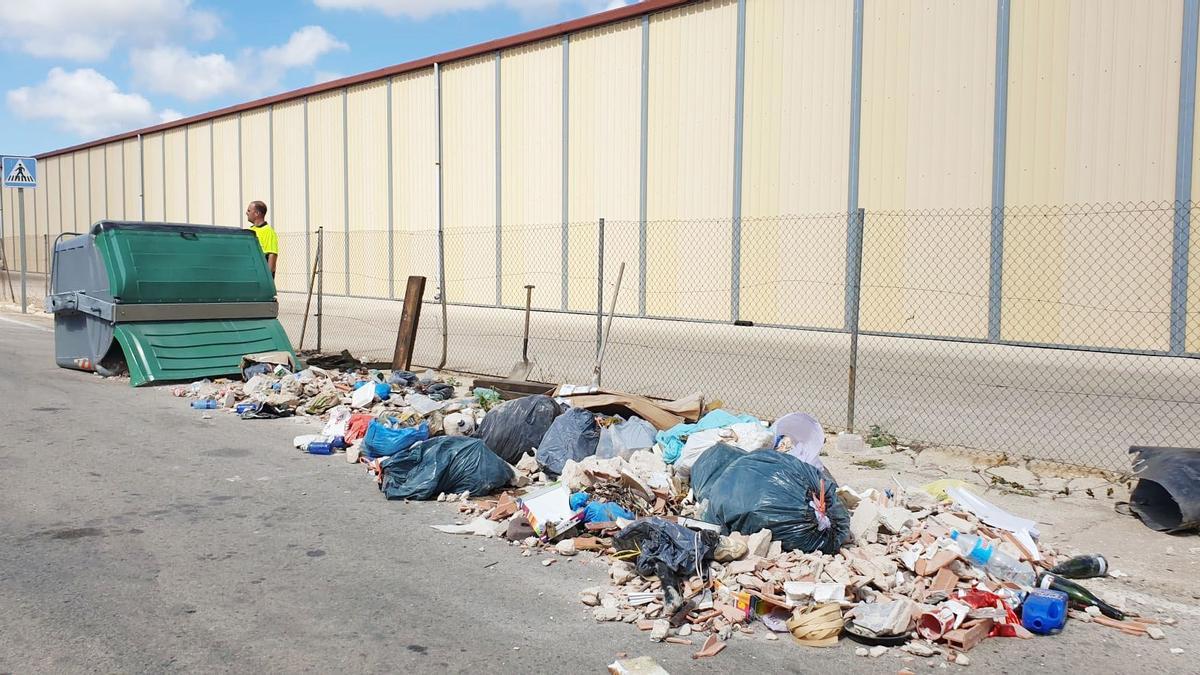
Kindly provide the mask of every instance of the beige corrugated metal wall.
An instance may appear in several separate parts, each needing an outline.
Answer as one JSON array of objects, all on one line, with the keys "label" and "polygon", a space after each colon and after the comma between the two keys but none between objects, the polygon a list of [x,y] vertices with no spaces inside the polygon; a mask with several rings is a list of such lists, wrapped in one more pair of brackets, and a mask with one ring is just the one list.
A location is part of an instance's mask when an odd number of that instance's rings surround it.
[{"label": "beige corrugated metal wall", "polygon": [[211,128],[209,122],[205,122],[187,126],[187,212],[188,222],[203,225],[213,224],[212,183],[212,159]]},{"label": "beige corrugated metal wall", "polygon": [[105,217],[109,219],[122,220],[126,218],[125,213],[124,190],[123,143],[116,142],[104,145],[105,189]]},{"label": "beige corrugated metal wall", "polygon": [[387,81],[379,81],[350,89],[347,95],[347,155],[356,159],[347,165],[348,210],[351,241],[349,253],[352,294],[374,297],[389,297],[387,252],[388,248],[388,202]]},{"label": "beige corrugated metal wall", "polygon": [[76,225],[86,231],[92,222],[90,211],[90,178],[89,171],[88,150],[82,150],[72,154],[72,183],[74,214]]},{"label": "beige corrugated metal wall", "polygon": [[819,0],[799,3],[770,0],[752,0],[747,3],[742,211],[740,318],[760,323],[789,324],[835,328],[843,325],[847,218],[849,116],[845,114],[850,96],[852,63],[853,5],[839,0]]},{"label": "beige corrugated metal wall", "polygon": [[[642,19],[570,35],[567,129],[563,126],[562,38],[505,50],[500,59],[500,133],[497,139],[496,54],[443,65],[443,177],[448,295],[453,302],[494,304],[498,230],[503,303],[520,305],[522,285],[534,282],[538,307],[562,306],[563,133],[567,136],[568,308],[590,312],[595,302],[596,218],[608,219],[608,274],[628,263],[621,310],[635,312],[643,289],[648,314],[728,321],[731,314],[737,0],[711,0],[656,14],[649,18],[647,164],[647,289],[637,288],[640,226]],[[1164,350],[1168,337],[1172,216],[1167,208],[1147,217],[1066,208],[1055,217],[1022,218],[1021,207],[1128,202],[1161,204],[1173,200],[1183,0],[1146,3],[1135,0],[1012,0],[1008,83],[1002,333],[1007,340]],[[341,90],[311,97],[307,129],[300,100],[165,132],[137,139],[44,160],[42,199],[30,208],[36,233],[81,230],[100,217],[145,218],[240,225],[246,200],[268,200],[284,247],[279,288],[301,290],[305,287],[304,226],[326,226],[326,292],[387,297],[414,271],[435,278],[437,205],[434,77],[429,69],[393,78],[391,186],[388,179],[386,80],[351,90],[344,129]],[[865,2],[858,202],[870,212],[864,249],[863,329],[980,338],[987,336],[997,4],[869,0]],[[849,156],[853,5],[849,0],[746,0],[739,319],[834,328],[842,326]],[[1200,349],[1200,237],[1192,236],[1188,347]],[[394,281],[388,284],[388,215],[394,234]],[[1192,194],[1200,194],[1200,170],[1195,170]],[[304,132],[308,132],[309,160],[303,164]]]},{"label": "beige corrugated metal wall", "polygon": [[144,186],[144,193],[143,197],[145,221],[164,221],[163,182],[163,163],[162,159],[163,141],[162,133],[143,136]]},{"label": "beige corrugated metal wall", "polygon": [[188,174],[186,144],[186,127],[166,131],[164,143],[165,221],[183,223],[188,221]]},{"label": "beige corrugated metal wall", "polygon": [[426,300],[436,296],[437,260],[436,232],[438,219],[436,104],[433,68],[395,77],[392,86],[393,201],[395,295],[401,297],[407,276],[422,275],[427,277]]},{"label": "beige corrugated metal wall", "polygon": [[495,56],[484,56],[448,65],[442,70],[442,114],[444,229],[447,297],[450,301],[491,305],[495,303],[496,172],[495,167],[496,130],[495,126]]},{"label": "beige corrugated metal wall", "polygon": [[244,212],[246,204],[242,201],[241,186],[239,181],[240,163],[238,145],[238,115],[232,115],[213,120],[214,193],[215,212],[213,220],[216,225],[239,227],[245,221]]},{"label": "beige corrugated metal wall", "polygon": [[569,309],[594,311],[597,294],[590,279],[596,269],[596,230],[590,225],[603,216],[606,220],[605,254],[608,279],[615,279],[615,270],[622,261],[626,264],[626,274],[617,307],[620,313],[638,312],[640,181],[642,22],[637,19],[572,35],[569,48],[568,198],[570,230],[569,267],[571,279]]},{"label": "beige corrugated metal wall", "polygon": [[141,219],[141,159],[138,139],[130,139],[124,141],[121,148],[123,172],[123,189],[124,219],[133,221]]},{"label": "beige corrugated metal wall", "polygon": [[345,252],[346,230],[344,188],[345,157],[343,151],[343,95],[340,90],[309,98],[308,111],[309,149],[308,176],[311,228],[324,227],[324,291],[330,294],[346,294],[348,280],[345,264]]},{"label": "beige corrugated metal wall", "polygon": [[[1182,20],[1182,0],[1146,3],[1135,0],[1040,2],[1017,0],[1012,8],[1006,187],[1008,205],[1066,205],[1087,203],[1166,203],[1173,202],[1179,80],[1179,37]],[[1141,215],[1133,223],[1122,217],[1067,208],[1061,218],[1009,218],[1005,226],[1005,246],[1003,335],[1006,339],[1147,349],[1167,348],[1173,213],[1166,211],[1156,217]]]},{"label": "beige corrugated metal wall", "polygon": [[552,39],[501,53],[501,197],[502,303],[511,306],[524,305],[526,284],[534,285],[533,306],[539,308],[562,308],[563,260],[562,256],[563,58],[561,41]]},{"label": "beige corrugated metal wall", "polygon": [[[920,210],[939,211],[990,206],[995,68],[996,7],[992,2],[950,3],[932,1],[876,0],[865,5],[863,48],[860,204],[869,211]],[[863,251],[862,328],[872,330],[980,338],[987,335],[990,223],[987,217],[970,221],[969,227],[932,213],[924,217],[869,217]],[[926,263],[933,260],[951,262],[931,269]]]},{"label": "beige corrugated metal wall", "polygon": [[107,185],[108,181],[105,163],[105,149],[101,146],[88,150],[88,179],[87,183],[88,201],[88,223],[94,223],[107,217]]},{"label": "beige corrugated metal wall", "polygon": [[244,213],[246,204],[253,200],[270,201],[270,171],[269,156],[270,148],[269,109],[263,108],[258,110],[242,113],[240,122],[241,134],[240,170],[241,174],[241,190],[242,198],[238,206],[239,226],[245,222]]},{"label": "beige corrugated metal wall", "polygon": [[[304,156],[305,128],[303,100],[276,105],[273,110],[272,168],[273,186],[272,195],[273,202],[268,204],[268,220],[276,231],[280,248],[277,263],[276,285],[278,289],[298,292],[307,290],[310,265],[306,259],[306,207],[307,191],[305,183],[306,168]],[[234,212],[240,216],[245,212],[243,207]]]},{"label": "beige corrugated metal wall", "polygon": [[717,320],[730,317],[734,106],[737,3],[732,1],[700,3],[650,17],[647,240],[647,314],[658,316],[681,316]]}]

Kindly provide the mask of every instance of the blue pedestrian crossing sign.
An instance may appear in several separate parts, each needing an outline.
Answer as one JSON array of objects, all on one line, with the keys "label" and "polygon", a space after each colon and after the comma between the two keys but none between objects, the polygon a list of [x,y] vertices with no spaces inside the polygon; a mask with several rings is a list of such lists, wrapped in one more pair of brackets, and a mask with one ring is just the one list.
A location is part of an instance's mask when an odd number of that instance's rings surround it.
[{"label": "blue pedestrian crossing sign", "polygon": [[2,161],[3,179],[3,188],[37,188],[37,159],[30,157],[11,157],[5,156]]}]

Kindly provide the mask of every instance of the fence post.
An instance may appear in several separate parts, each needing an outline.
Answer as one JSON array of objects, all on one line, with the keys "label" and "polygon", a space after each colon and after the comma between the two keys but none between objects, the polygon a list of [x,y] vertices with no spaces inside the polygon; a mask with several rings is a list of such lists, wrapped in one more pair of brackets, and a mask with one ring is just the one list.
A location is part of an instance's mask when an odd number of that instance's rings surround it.
[{"label": "fence post", "polygon": [[442,324],[442,351],[441,358],[437,367],[439,371],[444,368],[448,358],[447,291],[445,266],[444,227],[443,145],[442,130],[442,113],[441,68],[440,63],[434,63],[436,153],[438,209],[437,230],[438,291],[441,306]]},{"label": "fence post", "polygon": [[602,216],[598,222],[598,247],[597,270],[597,303],[596,332],[596,356],[599,357],[602,339],[603,317],[604,275],[605,238],[605,220]]},{"label": "fence post", "polygon": [[318,266],[317,289],[316,337],[316,349],[319,354],[322,348],[323,301],[324,254],[323,239],[323,227],[319,227],[317,231],[317,250]]},{"label": "fence post", "polygon": [[1200,14],[1200,1],[1187,0],[1184,4],[1181,49],[1175,183],[1175,210],[1173,222],[1169,333],[1169,350],[1172,355],[1187,352],[1189,256],[1192,196],[1191,192],[1194,145],[1193,138],[1195,122],[1196,80],[1196,59]]},{"label": "fence post", "polygon": [[859,208],[851,217],[852,226],[848,254],[850,284],[847,289],[849,310],[849,323],[847,327],[850,334],[850,347],[848,377],[847,430],[853,433],[855,426],[856,383],[857,368],[861,289],[863,238],[865,227],[865,209]]}]

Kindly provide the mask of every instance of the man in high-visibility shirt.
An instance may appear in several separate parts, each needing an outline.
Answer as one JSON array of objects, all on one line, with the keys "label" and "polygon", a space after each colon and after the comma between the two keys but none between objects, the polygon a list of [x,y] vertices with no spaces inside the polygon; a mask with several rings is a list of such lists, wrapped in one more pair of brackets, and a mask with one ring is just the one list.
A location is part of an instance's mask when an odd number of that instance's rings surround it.
[{"label": "man in high-visibility shirt", "polygon": [[275,277],[278,254],[278,240],[276,232],[266,221],[267,207],[263,201],[251,201],[246,210],[246,216],[265,256],[267,265],[273,278]]}]

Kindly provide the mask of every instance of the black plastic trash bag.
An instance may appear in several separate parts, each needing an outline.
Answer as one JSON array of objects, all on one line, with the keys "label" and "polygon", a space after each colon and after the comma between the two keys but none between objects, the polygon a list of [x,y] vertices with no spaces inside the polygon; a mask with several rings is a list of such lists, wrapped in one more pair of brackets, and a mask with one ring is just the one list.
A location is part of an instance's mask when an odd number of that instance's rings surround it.
[{"label": "black plastic trash bag", "polygon": [[489,494],[509,483],[513,476],[511,467],[498,457],[479,439],[457,436],[443,436],[420,442],[380,462],[382,477],[380,488],[388,499],[430,500],[442,493],[460,493],[468,490],[472,496]]},{"label": "black plastic trash bag", "polygon": [[616,551],[640,551],[635,564],[638,573],[646,577],[657,576],[662,583],[665,599],[665,617],[673,614],[684,604],[681,592],[683,582],[693,575],[703,576],[719,540],[719,536],[711,530],[692,530],[672,522],[655,517],[639,519],[622,530],[612,539]]},{"label": "black plastic trash bag", "polygon": [[836,494],[837,485],[828,474],[789,454],[766,450],[745,453],[732,459],[729,450],[741,451],[719,444],[705,451],[693,467],[693,490],[698,503],[708,502],[700,519],[722,526],[725,532],[737,531],[749,535],[765,528],[771,530],[773,539],[781,542],[784,550],[800,550],[807,553],[818,551],[828,554],[836,553],[850,538],[850,515]]},{"label": "black plastic trash bag", "polygon": [[558,404],[551,398],[543,395],[535,395],[505,402],[491,409],[484,418],[476,435],[499,457],[510,464],[516,465],[524,455],[532,453],[539,445],[554,420],[561,412]]},{"label": "black plastic trash bag", "polygon": [[535,454],[539,465],[553,475],[560,475],[567,460],[579,462],[596,453],[601,431],[593,413],[584,409],[572,408],[555,418],[542,439]]},{"label": "black plastic trash bag", "polygon": [[1151,529],[1164,532],[1180,532],[1200,528],[1200,449],[1134,446],[1128,451],[1134,455],[1133,466],[1135,476],[1139,479],[1130,496],[1128,509]]}]

